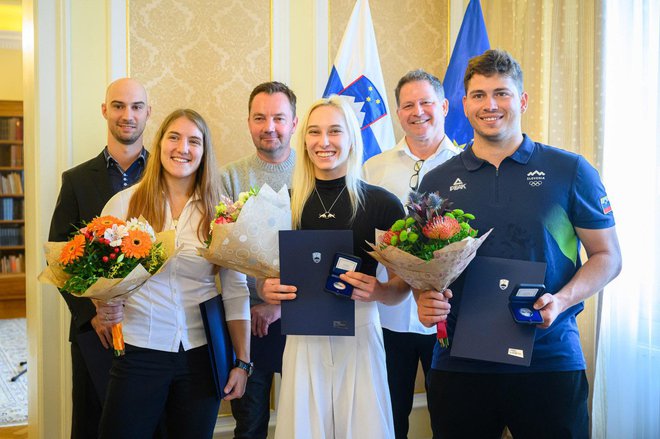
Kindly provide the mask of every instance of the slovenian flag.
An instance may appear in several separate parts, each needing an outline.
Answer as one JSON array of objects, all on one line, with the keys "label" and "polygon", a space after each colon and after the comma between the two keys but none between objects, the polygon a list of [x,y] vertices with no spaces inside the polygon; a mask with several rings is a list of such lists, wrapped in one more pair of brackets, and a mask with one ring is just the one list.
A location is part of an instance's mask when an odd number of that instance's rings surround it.
[{"label": "slovenian flag", "polygon": [[385,150],[392,148],[396,144],[394,136],[391,119],[389,114],[385,88],[379,59],[374,30],[369,7],[368,0],[357,0],[341,42],[323,97],[327,97],[333,94],[337,94],[349,99],[355,111],[362,130],[362,137],[364,144],[364,154],[363,161]]},{"label": "slovenian flag", "polygon": [[463,80],[468,62],[470,58],[480,55],[490,48],[488,37],[479,0],[471,0],[466,10],[461,26],[450,60],[443,83],[445,95],[449,102],[449,111],[445,121],[445,131],[448,137],[453,140],[456,145],[465,145],[473,139],[473,130],[464,113],[463,106],[463,97],[465,93]]}]

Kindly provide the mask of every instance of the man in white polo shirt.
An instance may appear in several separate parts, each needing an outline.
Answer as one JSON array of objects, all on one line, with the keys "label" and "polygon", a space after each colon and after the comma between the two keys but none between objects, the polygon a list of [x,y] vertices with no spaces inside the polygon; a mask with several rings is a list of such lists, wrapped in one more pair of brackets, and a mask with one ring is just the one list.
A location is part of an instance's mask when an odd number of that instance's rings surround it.
[{"label": "man in white polo shirt", "polygon": [[[443,86],[437,77],[419,69],[409,72],[400,79],[395,90],[398,118],[405,135],[394,148],[370,158],[364,165],[365,180],[369,183],[381,186],[393,193],[405,204],[409,193],[417,189],[422,179],[427,172],[461,152],[445,135],[444,124],[449,102],[445,99]],[[434,328],[426,328],[419,321],[414,297],[410,293],[408,298],[395,307],[378,304],[385,343],[389,387],[391,396],[396,438],[406,438],[408,431],[408,418],[412,408],[415,380],[419,362],[421,362],[425,375],[430,368],[436,337]],[[388,276],[383,268],[379,265],[379,278]]]}]

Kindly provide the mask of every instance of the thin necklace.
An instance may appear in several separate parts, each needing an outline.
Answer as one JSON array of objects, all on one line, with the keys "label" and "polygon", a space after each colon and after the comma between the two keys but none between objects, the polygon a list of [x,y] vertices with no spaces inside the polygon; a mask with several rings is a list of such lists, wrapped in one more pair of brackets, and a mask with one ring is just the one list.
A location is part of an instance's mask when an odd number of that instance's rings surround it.
[{"label": "thin necklace", "polygon": [[319,218],[322,219],[326,219],[335,218],[335,214],[334,214],[330,212],[346,188],[346,184],[340,192],[338,196],[337,196],[332,204],[329,209],[326,209],[325,205],[316,187],[316,185],[314,189],[319,200],[324,210],[324,212],[320,214],[319,213]]}]

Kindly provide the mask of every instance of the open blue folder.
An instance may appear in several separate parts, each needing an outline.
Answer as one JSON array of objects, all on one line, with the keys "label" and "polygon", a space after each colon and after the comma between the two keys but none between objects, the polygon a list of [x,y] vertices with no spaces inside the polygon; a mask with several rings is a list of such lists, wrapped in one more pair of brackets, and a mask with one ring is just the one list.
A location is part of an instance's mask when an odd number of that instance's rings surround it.
[{"label": "open blue folder", "polygon": [[282,302],[281,312],[282,334],[291,335],[320,335],[353,336],[355,332],[355,304],[353,300],[323,291],[331,270],[335,253],[353,254],[353,232],[349,230],[295,230],[295,231],[279,231],[280,267],[280,280],[282,284],[296,286],[298,290],[296,299]]},{"label": "open blue folder", "polygon": [[544,283],[546,263],[478,256],[467,267],[454,334],[451,343],[450,356],[524,366],[530,366],[535,336],[536,326],[516,323],[513,319],[509,307],[509,296],[514,287],[521,283]]},{"label": "open blue folder", "polygon": [[229,332],[225,318],[222,296],[219,295],[199,304],[206,334],[212,369],[218,398],[222,398],[227,395],[223,390],[227,383],[230,371],[233,367],[235,360],[235,356]]}]

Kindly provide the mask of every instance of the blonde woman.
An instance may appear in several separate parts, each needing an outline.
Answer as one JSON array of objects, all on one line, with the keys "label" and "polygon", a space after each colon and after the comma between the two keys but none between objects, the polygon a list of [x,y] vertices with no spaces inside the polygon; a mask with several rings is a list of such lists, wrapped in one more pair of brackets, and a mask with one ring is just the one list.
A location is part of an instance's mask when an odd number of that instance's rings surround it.
[{"label": "blonde woman", "polygon": [[[203,118],[193,110],[179,109],[166,117],[155,136],[151,159],[139,184],[114,196],[105,206],[103,214],[126,218],[144,216],[156,231],[174,230],[179,251],[162,271],[151,278],[124,303],[123,328],[126,345],[125,356],[114,359],[100,427],[100,438],[151,438],[164,413],[168,437],[212,438],[220,402],[216,395],[199,304],[218,294],[214,279],[218,269],[197,254],[197,250],[208,236],[210,222],[219,198],[215,161],[209,129]],[[229,330],[237,358],[249,364],[249,342],[250,320],[248,293],[244,275],[220,268],[223,298]],[[230,371],[226,400],[242,397],[248,376],[244,369],[236,367]]]},{"label": "blonde woman", "polygon": [[[376,303],[394,304],[402,300],[409,287],[395,275],[385,284],[374,278],[377,264],[366,252],[365,239],[373,242],[375,228],[386,229],[396,220],[405,216],[401,204],[395,196],[381,188],[369,185],[361,180],[362,142],[359,125],[351,106],[337,96],[315,102],[309,110],[303,122],[292,183],[292,225],[294,229],[351,229],[354,233],[354,252],[363,259],[362,272],[348,272],[341,278],[354,286],[352,299],[356,301],[355,337],[315,336],[288,336],[284,353],[282,384],[278,407],[276,438],[389,438],[394,437],[381,328]],[[277,304],[284,300],[295,300],[295,286],[281,285],[278,279],[267,279],[260,283],[262,297],[268,302]]]}]

